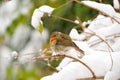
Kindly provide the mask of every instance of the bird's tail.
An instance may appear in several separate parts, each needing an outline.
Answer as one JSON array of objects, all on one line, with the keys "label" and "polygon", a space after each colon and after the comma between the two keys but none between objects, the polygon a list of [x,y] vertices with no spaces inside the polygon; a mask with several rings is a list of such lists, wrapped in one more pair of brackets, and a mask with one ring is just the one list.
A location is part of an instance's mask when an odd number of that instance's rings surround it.
[{"label": "bird's tail", "polygon": [[73,42],[74,46],[75,49],[80,52],[81,56],[84,56],[85,55],[83,50],[81,49]]}]

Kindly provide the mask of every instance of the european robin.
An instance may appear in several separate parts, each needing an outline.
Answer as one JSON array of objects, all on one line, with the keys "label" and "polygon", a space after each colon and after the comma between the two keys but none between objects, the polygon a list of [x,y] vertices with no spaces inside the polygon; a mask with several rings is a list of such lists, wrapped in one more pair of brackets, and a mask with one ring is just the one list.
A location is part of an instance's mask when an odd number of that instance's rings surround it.
[{"label": "european robin", "polygon": [[50,47],[52,51],[58,54],[62,54],[61,53],[63,54],[70,49],[73,48],[78,51],[80,52],[81,56],[84,56],[84,51],[79,48],[72,40],[68,35],[60,32],[53,32],[50,37]]}]

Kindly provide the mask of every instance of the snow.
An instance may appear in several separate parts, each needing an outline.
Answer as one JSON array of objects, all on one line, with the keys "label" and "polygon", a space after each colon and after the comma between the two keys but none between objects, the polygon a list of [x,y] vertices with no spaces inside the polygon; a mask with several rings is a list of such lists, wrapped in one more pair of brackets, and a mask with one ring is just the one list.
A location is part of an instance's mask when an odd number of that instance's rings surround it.
[{"label": "snow", "polygon": [[[62,61],[56,69],[59,70],[63,69],[63,68],[71,62],[74,60],[69,58],[67,58],[67,57],[62,60]],[[65,55],[71,56],[77,59],[79,59],[81,55],[80,55],[79,51],[78,53],[75,49],[71,49],[65,53],[67,54]]]},{"label": "snow", "polygon": [[[61,71],[50,76],[47,76],[41,79],[42,80],[74,80],[82,78],[91,77],[92,77],[91,73],[85,66],[78,62],[72,62],[70,63],[61,70]],[[80,60],[82,61],[88,65],[95,73],[96,76],[103,76],[110,70],[111,64],[111,60],[109,56],[109,52],[106,52],[104,53],[100,51],[92,51],[94,52],[90,54],[92,55],[86,55]],[[112,52],[113,61],[120,60],[120,53],[118,52],[114,52],[113,54]],[[116,75],[119,75],[117,70],[119,69],[117,68],[120,67],[120,63],[119,65],[116,61],[113,65],[114,66],[114,65],[118,67],[116,68],[117,67],[113,67],[112,71],[113,70],[115,73],[116,71]],[[120,76],[116,76],[118,77]]]},{"label": "snow", "polygon": [[79,21],[77,20],[75,20],[74,23],[79,24]]},{"label": "snow", "polygon": [[40,14],[39,9],[36,9],[33,14],[32,17],[31,23],[34,28],[37,29],[40,25],[41,22],[42,24],[41,18],[43,15],[43,13],[41,13]]},{"label": "snow", "polygon": [[[102,28],[98,30],[95,31],[97,35],[99,35],[103,40],[107,41],[107,43],[111,46],[114,51],[118,51],[119,49],[118,45],[119,47],[120,45],[118,44],[116,45],[116,48],[114,44],[115,44],[118,43],[118,42],[120,40],[116,38],[114,37],[115,35],[113,34],[118,34],[119,36],[120,30],[120,26],[119,28],[120,24],[115,24],[117,23],[110,25],[112,26]],[[108,45],[107,47],[106,43],[102,42],[98,44],[97,44],[94,46],[93,47],[94,49],[99,50],[108,51]],[[88,44],[91,45],[96,43],[97,42],[101,41],[97,36],[93,36],[88,40]],[[114,35],[110,37],[108,37],[106,36],[110,36],[108,35]],[[119,40],[117,41],[116,40],[116,39]],[[114,47],[112,46],[114,45]]]},{"label": "snow", "polygon": [[69,36],[73,39],[79,39],[80,35],[78,34],[77,30],[73,28],[70,33]]},{"label": "snow", "polygon": [[104,13],[110,15],[108,16],[113,16],[115,12],[114,8],[110,5],[109,4],[105,4],[99,3],[92,1],[82,1],[82,3],[88,6],[98,10]]},{"label": "snow", "polygon": [[44,14],[47,13],[48,15],[49,16],[50,16],[54,9],[54,8],[51,7],[46,5],[44,5],[40,7],[39,8],[34,10],[32,17],[31,23],[34,28],[37,29],[39,28],[40,24],[42,24],[43,23],[41,19]]},{"label": "snow", "polygon": [[112,22],[111,18],[103,16],[104,15],[99,15],[90,23],[89,28],[89,29],[94,31],[97,32],[95,31],[101,28],[111,26],[109,25],[113,24],[113,20]]},{"label": "snow", "polygon": [[[99,14],[95,19],[90,21],[91,22],[84,22],[83,25],[86,26],[86,24],[89,24],[87,28],[80,34],[78,33],[76,29],[73,28],[70,33],[69,35],[72,39],[75,44],[86,53],[84,57],[80,59],[78,55],[79,55],[79,53],[73,50],[70,50],[70,51],[67,55],[74,57],[77,59],[78,59],[83,62],[90,67],[97,77],[103,76],[104,78],[104,80],[116,80],[120,79],[120,68],[119,70],[120,65],[119,61],[120,61],[120,24],[114,20],[113,21],[110,17]],[[73,62],[73,60],[69,58],[65,57],[61,62],[56,68],[59,72],[51,74],[53,75],[46,76],[39,80],[76,80],[78,79],[92,77],[92,75],[90,71],[81,63],[77,62]],[[93,1],[82,1],[82,3],[86,5],[104,13],[112,17],[118,21],[120,21],[119,17],[120,15],[119,13],[115,12],[114,8],[111,5],[107,4],[98,3]],[[110,47],[112,48],[114,52],[110,52]],[[113,64],[112,66],[112,62],[113,60]],[[76,20],[75,23],[77,23]],[[87,33],[92,33],[90,34]],[[94,35],[91,35],[92,34]],[[83,40],[85,41],[82,41]],[[101,41],[102,40],[104,41]]]},{"label": "snow", "polygon": [[44,6],[39,7],[39,11],[44,13],[48,13],[49,15],[50,17],[50,15],[54,9],[54,8],[51,7],[47,5],[42,5]]},{"label": "snow", "polygon": [[120,5],[118,0],[113,0],[113,5],[115,9],[120,9]]}]

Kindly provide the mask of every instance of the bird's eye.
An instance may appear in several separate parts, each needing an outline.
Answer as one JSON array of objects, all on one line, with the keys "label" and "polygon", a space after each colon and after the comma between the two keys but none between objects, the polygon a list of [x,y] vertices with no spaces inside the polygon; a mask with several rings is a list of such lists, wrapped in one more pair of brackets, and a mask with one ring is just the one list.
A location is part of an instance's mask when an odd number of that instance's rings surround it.
[{"label": "bird's eye", "polygon": [[56,37],[56,35],[51,36],[54,37]]}]

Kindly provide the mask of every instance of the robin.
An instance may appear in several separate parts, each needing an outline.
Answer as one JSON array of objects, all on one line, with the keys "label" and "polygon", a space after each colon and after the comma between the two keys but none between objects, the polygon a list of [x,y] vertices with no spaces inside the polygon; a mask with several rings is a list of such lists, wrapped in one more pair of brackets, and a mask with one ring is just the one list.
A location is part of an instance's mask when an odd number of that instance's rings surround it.
[{"label": "robin", "polygon": [[80,52],[81,56],[84,56],[84,51],[79,48],[72,40],[68,35],[60,32],[53,32],[50,37],[50,47],[52,51],[58,54],[65,54],[65,52],[71,49],[72,48],[73,48],[78,51]]}]

